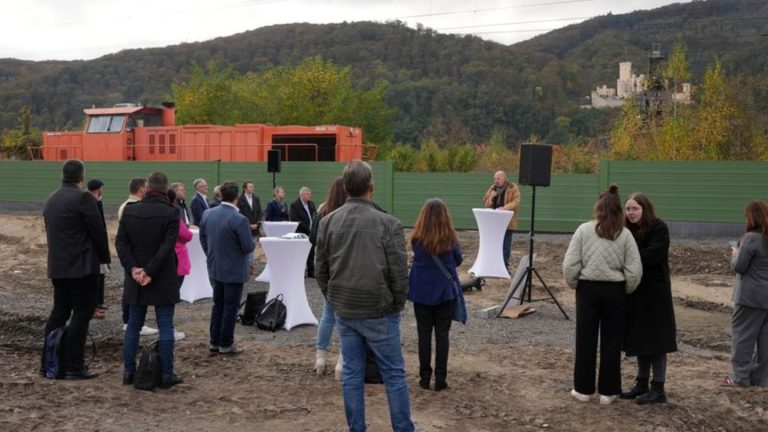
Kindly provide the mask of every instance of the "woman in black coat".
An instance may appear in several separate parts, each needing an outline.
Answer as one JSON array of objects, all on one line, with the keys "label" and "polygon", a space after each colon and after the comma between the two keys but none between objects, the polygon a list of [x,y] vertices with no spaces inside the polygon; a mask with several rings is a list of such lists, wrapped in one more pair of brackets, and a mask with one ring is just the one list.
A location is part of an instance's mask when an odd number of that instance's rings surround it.
[{"label": "woman in black coat", "polygon": [[[636,399],[638,404],[657,403],[667,402],[664,387],[667,359],[666,354],[677,350],[675,321],[671,290],[670,272],[668,262],[670,239],[667,225],[656,217],[653,205],[643,193],[634,193],[629,195],[625,205],[626,215],[626,226],[632,233],[637,243],[643,266],[643,274],[640,285],[632,294],[628,295],[626,305],[624,350],[627,356],[638,356],[638,371],[634,387],[620,396],[625,399]],[[651,368],[653,372],[653,378],[649,384]]]}]

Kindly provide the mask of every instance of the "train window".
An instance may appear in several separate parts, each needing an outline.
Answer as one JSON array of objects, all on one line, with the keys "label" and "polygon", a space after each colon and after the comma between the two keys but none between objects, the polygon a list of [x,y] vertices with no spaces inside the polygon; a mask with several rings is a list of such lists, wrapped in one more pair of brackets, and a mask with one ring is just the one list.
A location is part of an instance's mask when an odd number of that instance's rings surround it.
[{"label": "train window", "polygon": [[90,116],[87,131],[89,133],[113,133],[122,131],[126,116],[122,115],[113,116],[105,115],[103,116]]}]

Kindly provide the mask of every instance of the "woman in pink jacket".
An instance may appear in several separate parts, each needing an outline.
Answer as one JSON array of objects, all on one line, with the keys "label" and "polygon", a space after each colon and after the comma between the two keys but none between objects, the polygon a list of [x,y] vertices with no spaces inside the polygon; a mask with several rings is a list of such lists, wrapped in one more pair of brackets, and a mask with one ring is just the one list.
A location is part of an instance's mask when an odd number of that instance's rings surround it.
[{"label": "woman in pink jacket", "polygon": [[[180,290],[183,283],[185,276],[190,274],[191,268],[191,263],[187,244],[192,240],[193,234],[184,221],[184,218],[180,216],[178,238],[174,248],[177,258],[177,266],[178,286]],[[184,332],[174,330],[174,337],[176,341],[186,338]],[[176,198],[175,192],[171,189],[168,190],[168,195],[171,205],[174,205]]]}]

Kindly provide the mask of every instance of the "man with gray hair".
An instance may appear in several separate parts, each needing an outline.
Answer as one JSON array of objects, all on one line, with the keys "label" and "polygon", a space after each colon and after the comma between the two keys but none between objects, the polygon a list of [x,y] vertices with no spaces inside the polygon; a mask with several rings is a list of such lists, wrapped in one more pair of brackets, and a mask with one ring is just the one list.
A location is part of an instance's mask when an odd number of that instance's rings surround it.
[{"label": "man with gray hair", "polygon": [[193,180],[193,187],[195,190],[195,195],[190,205],[190,209],[192,214],[192,224],[199,225],[202,219],[203,212],[211,207],[207,199],[208,185],[206,180],[201,178]]},{"label": "man with gray hair", "polygon": [[510,262],[510,257],[513,232],[518,227],[519,212],[518,210],[521,199],[521,194],[518,185],[507,180],[506,172],[499,170],[494,175],[494,182],[489,188],[485,194],[483,199],[485,207],[497,210],[506,210],[514,212],[513,216],[508,225],[504,235],[502,252],[505,265],[508,269]]},{"label": "man with gray hair", "polygon": [[[315,204],[311,200],[311,189],[303,185],[300,189],[298,198],[291,204],[289,212],[289,220],[299,222],[296,232],[302,233],[309,236],[312,225],[312,220],[316,212]],[[306,276],[310,278],[314,278],[314,246],[312,246],[307,259],[306,268]]]},{"label": "man with gray hair", "polygon": [[343,174],[344,186],[349,196],[345,205],[321,219],[316,244],[317,282],[323,294],[336,313],[343,359],[343,397],[347,421],[350,431],[365,431],[364,377],[366,366],[366,344],[370,347],[374,355],[386,388],[392,426],[394,431],[414,431],[414,426],[410,417],[410,403],[400,342],[400,314],[404,307],[408,289],[408,275],[404,230],[400,221],[378,209],[372,201],[374,186],[372,169],[366,162],[352,161],[346,167]]}]

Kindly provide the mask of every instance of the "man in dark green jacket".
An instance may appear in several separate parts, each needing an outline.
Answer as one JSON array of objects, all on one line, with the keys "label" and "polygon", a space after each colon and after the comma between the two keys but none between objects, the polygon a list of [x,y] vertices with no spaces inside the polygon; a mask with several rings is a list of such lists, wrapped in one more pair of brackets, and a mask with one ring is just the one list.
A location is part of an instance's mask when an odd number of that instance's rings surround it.
[{"label": "man in dark green jacket", "polygon": [[320,222],[316,248],[316,277],[322,292],[336,313],[343,359],[343,395],[347,420],[350,431],[365,431],[364,384],[367,344],[373,352],[386,388],[393,431],[413,431],[403,357],[400,344],[400,312],[404,309],[408,288],[408,278],[405,237],[401,221],[379,210],[371,200],[374,188],[372,168],[366,162],[354,161],[346,166],[343,175],[344,186],[349,196],[345,205],[324,217]]}]

